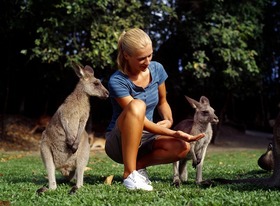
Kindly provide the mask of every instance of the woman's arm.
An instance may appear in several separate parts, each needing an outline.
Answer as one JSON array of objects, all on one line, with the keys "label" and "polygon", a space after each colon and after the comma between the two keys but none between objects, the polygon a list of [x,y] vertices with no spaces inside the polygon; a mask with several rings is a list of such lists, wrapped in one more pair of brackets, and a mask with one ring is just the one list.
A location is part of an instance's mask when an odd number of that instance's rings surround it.
[{"label": "woman's arm", "polygon": [[[204,134],[200,134],[195,136],[193,136],[181,131],[176,131],[172,130],[167,127],[163,126],[160,124],[155,124],[154,122],[150,121],[145,117],[144,124],[144,129],[152,133],[153,133],[166,136],[173,136],[173,137],[181,139],[188,142],[195,141],[204,137]],[[125,96],[127,97],[117,98],[116,99],[116,100],[122,108],[123,108],[129,104],[133,99],[131,96]],[[167,111],[164,117],[168,117],[168,113]],[[169,122],[171,120],[165,120]],[[171,121],[169,124],[171,125]],[[171,117],[172,119],[172,114]]]},{"label": "woman's arm", "polygon": [[177,131],[173,130],[150,121],[146,118],[145,119],[144,124],[144,128],[148,131],[155,134],[166,136],[172,136],[172,137],[180,139],[187,142],[197,141],[205,136],[206,135],[202,133],[194,136],[179,130]]},{"label": "woman's arm", "polygon": [[170,106],[167,101],[166,96],[166,87],[164,81],[158,88],[159,102],[157,107],[160,117],[161,115],[162,121],[159,121],[157,124],[167,128],[171,128],[172,124],[173,124],[173,120],[172,113]]}]

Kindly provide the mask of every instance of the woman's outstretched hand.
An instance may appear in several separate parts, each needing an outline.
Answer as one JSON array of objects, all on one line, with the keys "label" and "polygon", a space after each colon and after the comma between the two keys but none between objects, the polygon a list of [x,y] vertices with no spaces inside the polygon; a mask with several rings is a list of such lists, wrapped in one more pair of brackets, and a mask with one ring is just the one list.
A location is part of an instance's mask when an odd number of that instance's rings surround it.
[{"label": "woman's outstretched hand", "polygon": [[187,142],[191,142],[196,141],[204,137],[206,135],[203,133],[201,133],[197,135],[191,135],[182,131],[178,130],[177,132],[176,130],[174,136],[177,138],[179,138]]}]

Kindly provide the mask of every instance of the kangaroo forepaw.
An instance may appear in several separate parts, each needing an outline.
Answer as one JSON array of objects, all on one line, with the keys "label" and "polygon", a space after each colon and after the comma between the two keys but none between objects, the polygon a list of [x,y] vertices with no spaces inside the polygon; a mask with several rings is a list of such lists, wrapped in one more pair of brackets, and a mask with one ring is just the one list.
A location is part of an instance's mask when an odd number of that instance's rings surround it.
[{"label": "kangaroo forepaw", "polygon": [[201,159],[197,159],[197,161],[193,161],[192,165],[194,169],[195,167],[195,170],[200,163],[201,163]]},{"label": "kangaroo forepaw", "polygon": [[77,151],[78,148],[73,147],[71,150],[73,154]]},{"label": "kangaroo forepaw", "polygon": [[192,166],[195,170],[197,165],[196,163],[193,163]]},{"label": "kangaroo forepaw", "polygon": [[73,154],[77,151],[78,147],[78,146],[74,144],[74,145],[67,144],[67,147],[72,153]]}]

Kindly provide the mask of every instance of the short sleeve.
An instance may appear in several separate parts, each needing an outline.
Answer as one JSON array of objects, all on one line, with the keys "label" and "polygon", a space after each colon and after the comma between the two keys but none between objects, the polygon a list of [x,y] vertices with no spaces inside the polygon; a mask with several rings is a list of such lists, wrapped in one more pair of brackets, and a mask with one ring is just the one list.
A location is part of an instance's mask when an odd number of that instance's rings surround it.
[{"label": "short sleeve", "polygon": [[161,64],[158,65],[160,65],[159,68],[160,69],[159,76],[159,85],[163,83],[168,77],[168,75],[165,70]]},{"label": "short sleeve", "polygon": [[152,75],[155,79],[154,80],[159,84],[157,85],[161,85],[168,77],[168,75],[165,70],[163,66],[159,63],[154,61],[154,62],[151,63],[150,67],[152,74]]},{"label": "short sleeve", "polygon": [[125,76],[121,72],[117,71],[111,77],[108,83],[108,89],[111,97],[116,98],[118,98],[128,96],[130,95],[130,88],[127,81]]}]

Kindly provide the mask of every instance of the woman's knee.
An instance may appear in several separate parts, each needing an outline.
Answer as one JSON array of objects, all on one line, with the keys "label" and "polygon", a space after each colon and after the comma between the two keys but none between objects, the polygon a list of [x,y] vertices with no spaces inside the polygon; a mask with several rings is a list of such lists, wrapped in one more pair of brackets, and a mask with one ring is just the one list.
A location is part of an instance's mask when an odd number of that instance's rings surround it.
[{"label": "woman's knee", "polygon": [[182,141],[178,142],[177,151],[178,158],[185,158],[186,156],[190,151],[190,143],[180,140]]},{"label": "woman's knee", "polygon": [[[122,129],[122,125],[123,127],[127,121],[131,123],[131,122],[138,121],[143,122],[145,117],[146,107],[145,103],[142,100],[134,99],[127,105],[119,117],[117,121],[120,129]],[[141,125],[140,123],[139,125]]]},{"label": "woman's knee", "polygon": [[127,110],[128,109],[127,113],[128,112],[129,112],[135,116],[145,117],[146,107],[146,105],[144,101],[137,99],[135,99],[133,100],[129,103]]},{"label": "woman's knee", "polygon": [[146,105],[144,101],[139,99],[135,99],[130,102],[131,108],[143,111],[145,112],[146,110]]}]

